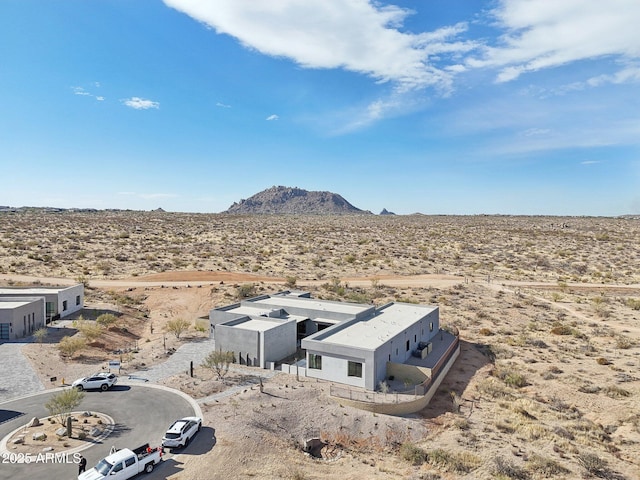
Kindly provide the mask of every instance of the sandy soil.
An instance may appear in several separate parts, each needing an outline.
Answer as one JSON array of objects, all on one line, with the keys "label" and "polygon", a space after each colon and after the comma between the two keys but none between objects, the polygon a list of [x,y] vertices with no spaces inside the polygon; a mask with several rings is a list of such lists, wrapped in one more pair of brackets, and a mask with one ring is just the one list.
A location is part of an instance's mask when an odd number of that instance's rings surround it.
[{"label": "sandy soil", "polygon": [[[124,351],[123,362],[127,369],[164,360],[164,344],[173,349],[202,333],[192,328],[178,339],[163,331],[169,319],[184,318],[194,324],[213,307],[236,302],[242,286],[251,285],[253,293],[274,292],[292,285],[310,290],[316,298],[369,302],[408,301],[439,305],[442,323],[460,329],[462,354],[427,409],[410,418],[395,418],[353,410],[328,397],[326,384],[281,374],[265,381],[263,393],[250,385],[231,396],[204,405],[205,423],[215,429],[216,444],[209,453],[179,456],[181,471],[169,478],[411,479],[504,478],[640,478],[640,320],[640,272],[634,267],[640,259],[640,223],[619,219],[520,217],[443,217],[380,219],[269,219],[269,225],[253,218],[113,214],[113,218],[100,217],[102,234],[91,217],[62,216],[61,229],[76,232],[71,262],[31,260],[54,248],[45,238],[35,238],[33,247],[23,239],[24,250],[17,248],[30,220],[24,217],[0,225],[4,255],[0,259],[8,284],[35,277],[44,283],[61,276],[72,282],[80,270],[89,270],[87,316],[110,310],[120,314],[118,324],[93,346],[64,363],[59,357],[54,336],[24,349],[46,382],[51,374],[73,378],[102,366],[116,348]],[[248,377],[231,376],[224,385],[198,367],[195,380],[183,375],[165,381],[197,397],[235,386]],[[311,459],[300,450],[303,438],[318,434],[332,446],[331,461]],[[113,243],[119,252],[130,252],[126,261],[105,256],[105,239]],[[151,271],[149,266],[162,260],[165,272]],[[177,267],[166,258],[182,259],[188,264]]]}]

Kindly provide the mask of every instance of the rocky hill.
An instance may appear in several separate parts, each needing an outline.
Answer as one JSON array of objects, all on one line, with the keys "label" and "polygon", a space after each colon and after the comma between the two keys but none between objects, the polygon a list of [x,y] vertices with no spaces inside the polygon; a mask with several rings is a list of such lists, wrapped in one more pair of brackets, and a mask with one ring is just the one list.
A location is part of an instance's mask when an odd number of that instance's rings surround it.
[{"label": "rocky hill", "polygon": [[371,212],[361,210],[355,207],[338,194],[326,191],[309,191],[295,187],[274,186],[248,198],[234,203],[223,213],[240,214],[361,214],[370,214]]}]

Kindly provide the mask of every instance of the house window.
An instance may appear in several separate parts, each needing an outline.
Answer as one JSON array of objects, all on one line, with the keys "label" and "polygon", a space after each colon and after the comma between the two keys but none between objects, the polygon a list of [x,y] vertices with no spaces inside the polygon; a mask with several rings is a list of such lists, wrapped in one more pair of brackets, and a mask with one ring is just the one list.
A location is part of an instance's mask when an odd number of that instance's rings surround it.
[{"label": "house window", "polygon": [[349,361],[348,364],[348,376],[353,377],[357,377],[362,378],[362,363]]},{"label": "house window", "polygon": [[312,369],[322,369],[322,357],[321,355],[313,354],[309,354],[309,368]]},{"label": "house window", "polygon": [[433,322],[430,322],[429,326],[430,330],[430,332],[433,332]]},{"label": "house window", "polygon": [[414,343],[417,342],[417,335],[414,335]]},{"label": "house window", "polygon": [[81,298],[79,294],[77,297],[76,295],[76,304],[77,306],[81,304],[80,303]]},{"label": "house window", "polygon": [[409,351],[410,347],[410,342],[408,339],[406,342],[406,351]]},{"label": "house window", "polygon": [[67,300],[64,300],[63,303],[63,311],[66,311],[68,307],[67,306]]}]

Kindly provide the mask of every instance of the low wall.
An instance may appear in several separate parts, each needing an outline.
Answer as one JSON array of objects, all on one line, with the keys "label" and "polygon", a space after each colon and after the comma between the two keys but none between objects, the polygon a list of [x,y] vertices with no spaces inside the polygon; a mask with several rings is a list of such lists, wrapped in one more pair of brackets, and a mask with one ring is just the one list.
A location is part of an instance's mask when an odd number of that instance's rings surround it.
[{"label": "low wall", "polygon": [[403,381],[406,379],[413,385],[418,385],[431,378],[431,370],[430,368],[404,364],[388,362],[386,371],[387,373],[387,378],[393,376],[397,380]]},{"label": "low wall", "polygon": [[425,394],[415,399],[397,403],[383,403],[367,402],[345,399],[347,398],[334,397],[334,400],[346,405],[356,408],[381,414],[394,415],[406,415],[418,412],[427,406],[460,353],[459,343],[446,362],[441,368],[436,378],[432,380],[431,384]]}]

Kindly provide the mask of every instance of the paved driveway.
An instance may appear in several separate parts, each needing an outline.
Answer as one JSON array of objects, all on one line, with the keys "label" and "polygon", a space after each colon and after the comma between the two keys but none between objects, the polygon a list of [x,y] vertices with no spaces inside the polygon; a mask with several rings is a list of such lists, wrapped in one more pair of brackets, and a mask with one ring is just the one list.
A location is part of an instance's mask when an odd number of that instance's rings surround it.
[{"label": "paved driveway", "polygon": [[[105,413],[112,417],[116,423],[115,431],[101,443],[81,452],[88,460],[88,469],[109,453],[110,448],[114,445],[119,448],[134,448],[146,443],[156,446],[160,444],[161,438],[167,427],[173,420],[186,416],[200,415],[199,409],[194,406],[194,402],[171,390],[139,385],[116,385],[113,389],[106,392],[87,392],[84,400],[78,409]],[[0,452],[0,480],[30,479],[28,480],[76,478],[77,467],[70,455],[70,463],[46,463],[12,464],[8,452]],[[5,417],[5,422],[0,424],[0,439],[29,421],[33,416],[41,418],[49,415],[43,405],[57,389],[55,390],[0,404],[0,418]],[[215,440],[212,429],[206,426],[198,435],[197,442],[192,443],[183,453],[187,454],[194,448],[204,451],[213,447]],[[148,480],[165,478],[167,472],[176,468],[180,459],[167,454],[164,461],[153,474],[144,476]]]},{"label": "paved driveway", "polygon": [[28,361],[21,352],[20,349],[27,343],[23,342],[8,342],[0,344],[0,365],[2,365],[2,373],[0,376],[0,402],[33,393],[43,391],[44,387]]}]

